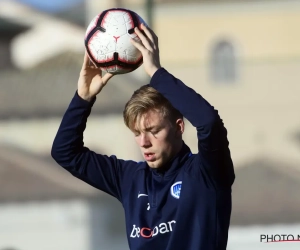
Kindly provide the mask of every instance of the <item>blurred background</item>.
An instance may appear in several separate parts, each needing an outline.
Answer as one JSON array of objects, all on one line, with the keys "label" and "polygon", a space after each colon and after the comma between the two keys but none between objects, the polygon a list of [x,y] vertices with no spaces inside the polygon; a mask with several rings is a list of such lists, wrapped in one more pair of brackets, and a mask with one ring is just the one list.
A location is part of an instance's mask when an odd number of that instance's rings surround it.
[{"label": "blurred background", "polygon": [[[77,88],[77,81],[83,58],[85,30],[91,19],[103,10],[114,7],[124,7],[137,12],[156,32],[160,40],[161,62],[166,69],[201,94],[219,111],[227,129],[237,179],[233,186],[233,206],[228,245],[228,250],[300,249],[300,242],[273,243],[267,244],[259,242],[261,235],[287,234],[300,235],[300,60],[300,0],[282,0],[134,0],[53,0],[49,1],[31,0],[0,0],[0,228],[0,250],[128,250],[122,207],[118,201],[78,180],[59,167],[50,156],[51,145],[62,117]],[[109,155],[114,154],[123,159],[141,160],[140,152],[130,132],[123,123],[122,116],[123,107],[135,89],[149,81],[141,67],[130,74],[114,77],[98,98],[88,122],[84,140],[86,146],[95,151]],[[184,138],[193,152],[197,151],[196,131],[188,122]]]}]

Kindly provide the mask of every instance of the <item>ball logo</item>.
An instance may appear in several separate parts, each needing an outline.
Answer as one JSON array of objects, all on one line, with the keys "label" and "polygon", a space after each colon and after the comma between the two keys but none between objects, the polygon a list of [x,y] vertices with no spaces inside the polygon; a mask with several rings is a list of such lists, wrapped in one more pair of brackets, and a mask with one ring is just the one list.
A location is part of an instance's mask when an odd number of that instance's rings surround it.
[{"label": "ball logo", "polygon": [[177,199],[181,198],[180,197],[181,188],[182,184],[182,181],[177,181],[179,182],[174,183],[171,187],[170,191],[172,196]]}]

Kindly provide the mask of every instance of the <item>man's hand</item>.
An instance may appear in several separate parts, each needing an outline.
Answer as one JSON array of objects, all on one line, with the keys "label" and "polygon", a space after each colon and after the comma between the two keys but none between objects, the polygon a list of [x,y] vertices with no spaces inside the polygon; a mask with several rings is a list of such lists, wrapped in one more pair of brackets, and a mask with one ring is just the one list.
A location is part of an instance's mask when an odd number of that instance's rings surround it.
[{"label": "man's hand", "polygon": [[78,81],[78,95],[83,99],[87,101],[91,101],[102,89],[107,83],[109,79],[114,75],[110,73],[106,73],[102,78],[102,71],[98,68],[97,68],[91,63],[89,58],[87,52],[85,52],[84,60]]},{"label": "man's hand", "polygon": [[141,26],[142,31],[144,31],[144,35],[136,26],[135,31],[136,35],[137,34],[140,39],[142,43],[140,43],[132,39],[131,41],[134,46],[142,53],[143,57],[143,62],[145,69],[145,70],[150,77],[152,77],[156,71],[160,68],[161,68],[159,56],[158,39],[158,38],[154,32],[148,27],[146,27],[143,23]]}]

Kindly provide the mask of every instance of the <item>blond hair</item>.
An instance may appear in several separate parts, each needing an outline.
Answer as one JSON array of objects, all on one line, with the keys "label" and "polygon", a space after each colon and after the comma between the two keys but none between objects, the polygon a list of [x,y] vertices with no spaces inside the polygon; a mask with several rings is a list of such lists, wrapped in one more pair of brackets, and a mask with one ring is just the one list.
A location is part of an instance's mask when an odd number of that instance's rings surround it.
[{"label": "blond hair", "polygon": [[123,116],[125,125],[131,130],[135,130],[136,123],[140,120],[141,116],[148,112],[150,110],[155,110],[161,113],[163,118],[168,118],[171,123],[175,121],[180,118],[183,119],[182,114],[176,109],[172,105],[164,96],[155,89],[148,85],[144,85],[134,92],[130,100],[126,103],[125,108],[123,112]]}]

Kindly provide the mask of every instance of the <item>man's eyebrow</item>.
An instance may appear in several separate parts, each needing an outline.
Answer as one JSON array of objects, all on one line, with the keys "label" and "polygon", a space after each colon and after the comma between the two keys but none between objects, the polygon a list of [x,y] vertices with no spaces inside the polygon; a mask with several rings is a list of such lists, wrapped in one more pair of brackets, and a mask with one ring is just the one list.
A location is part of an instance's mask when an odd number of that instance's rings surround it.
[{"label": "man's eyebrow", "polygon": [[146,128],[145,127],[145,131],[150,131],[154,129],[159,129],[159,125],[152,125],[154,126],[150,126]]},{"label": "man's eyebrow", "polygon": [[[152,130],[159,130],[161,126],[159,125],[153,125],[148,127],[147,126],[144,130],[143,128],[143,131],[147,132],[150,132]],[[140,133],[141,131],[141,130],[136,128],[132,130],[134,133]]]},{"label": "man's eyebrow", "polygon": [[[148,132],[154,129],[157,129],[159,127],[157,126],[148,126],[150,127],[146,127],[146,128],[142,130]],[[140,129],[135,128],[134,130],[133,128],[133,132],[138,132],[139,134],[140,130]]]}]

